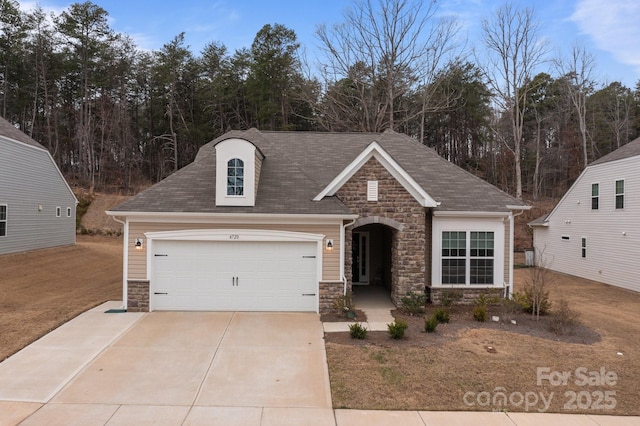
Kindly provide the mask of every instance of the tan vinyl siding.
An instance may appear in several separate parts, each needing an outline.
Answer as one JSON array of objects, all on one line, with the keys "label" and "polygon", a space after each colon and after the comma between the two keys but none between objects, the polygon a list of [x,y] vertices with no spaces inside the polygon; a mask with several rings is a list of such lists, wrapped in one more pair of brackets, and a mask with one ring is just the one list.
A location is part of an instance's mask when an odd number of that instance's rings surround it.
[{"label": "tan vinyl siding", "polygon": [[134,246],[136,238],[144,238],[144,234],[148,232],[163,232],[196,229],[253,229],[309,233],[325,235],[327,239],[334,239],[334,249],[330,252],[323,249],[323,262],[322,281],[340,281],[340,225],[286,225],[266,224],[252,225],[222,224],[164,223],[156,223],[134,222],[129,224],[129,236],[128,245],[129,249],[128,270],[128,279],[146,279],[146,243],[142,250],[136,250]]}]

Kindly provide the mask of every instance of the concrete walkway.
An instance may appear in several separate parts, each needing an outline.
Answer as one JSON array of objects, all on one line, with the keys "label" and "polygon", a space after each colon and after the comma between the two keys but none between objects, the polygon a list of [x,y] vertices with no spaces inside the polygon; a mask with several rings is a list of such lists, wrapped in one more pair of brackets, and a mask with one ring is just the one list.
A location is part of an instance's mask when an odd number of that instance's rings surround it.
[{"label": "concrete walkway", "polygon": [[[363,326],[370,331],[387,331],[387,325],[395,320],[390,311],[396,308],[391,301],[388,290],[378,286],[357,286],[353,292],[353,303],[356,308],[363,311],[368,321],[362,322]],[[349,326],[355,322],[360,321],[347,321],[343,322],[331,322],[323,323],[324,332],[340,332],[349,331]]]},{"label": "concrete walkway", "polygon": [[349,426],[393,425],[448,426],[477,424],[518,426],[539,425],[585,426],[640,425],[640,417],[622,417],[525,413],[374,411],[332,409],[327,364],[322,330],[316,314],[284,314],[205,312],[105,313],[106,309],[119,307],[120,302],[110,302],[83,314],[25,348],[0,364],[0,426],[12,425],[246,425],[250,426],[291,425]]}]

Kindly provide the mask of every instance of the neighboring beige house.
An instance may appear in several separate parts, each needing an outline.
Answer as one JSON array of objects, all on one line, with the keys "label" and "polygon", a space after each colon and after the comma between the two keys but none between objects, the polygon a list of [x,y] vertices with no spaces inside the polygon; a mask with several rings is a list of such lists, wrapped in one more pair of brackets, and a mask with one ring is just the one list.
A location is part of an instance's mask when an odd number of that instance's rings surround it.
[{"label": "neighboring beige house", "polygon": [[331,308],[335,299],[358,285],[385,286],[396,304],[408,291],[426,292],[437,302],[443,289],[457,288],[471,296],[487,291],[508,292],[512,285],[513,213],[528,208],[521,202],[438,156],[436,152],[405,135],[391,131],[366,133],[264,132],[253,129],[228,133],[201,147],[194,162],[107,213],[124,222],[124,299],[128,310],[186,310],[325,311]]},{"label": "neighboring beige house", "polygon": [[529,224],[533,229],[537,263],[553,270],[640,292],[640,137],[596,161],[589,164],[553,210],[547,215]]},{"label": "neighboring beige house", "polygon": [[76,218],[76,210],[77,200],[47,149],[0,116],[0,203],[0,255],[5,254],[75,244]]}]

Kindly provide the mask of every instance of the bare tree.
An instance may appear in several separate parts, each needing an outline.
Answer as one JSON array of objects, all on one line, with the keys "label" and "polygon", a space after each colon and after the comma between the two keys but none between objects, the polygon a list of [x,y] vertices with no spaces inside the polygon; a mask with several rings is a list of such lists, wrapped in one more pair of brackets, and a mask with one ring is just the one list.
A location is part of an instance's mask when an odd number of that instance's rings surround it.
[{"label": "bare tree", "polygon": [[588,151],[587,118],[587,97],[593,90],[594,82],[592,79],[592,75],[596,66],[595,58],[582,45],[574,44],[570,56],[565,59],[556,59],[556,65],[560,73],[564,76],[566,84],[567,92],[573,106],[578,119],[580,133],[581,135],[584,167],[586,167],[589,161]]},{"label": "bare tree", "polygon": [[356,0],[353,7],[345,13],[343,23],[329,28],[320,25],[316,32],[325,55],[323,74],[328,104],[345,116],[349,116],[355,104],[365,114],[353,127],[369,131],[379,131],[385,128],[397,128],[396,116],[400,107],[398,100],[418,85],[422,84],[434,77],[446,54],[454,47],[457,26],[452,18],[439,19],[436,15],[436,2],[411,0]]},{"label": "bare tree", "polygon": [[489,84],[496,95],[496,101],[501,110],[506,112],[510,121],[512,137],[511,144],[506,144],[507,148],[511,151],[514,157],[516,184],[516,197],[522,200],[521,146],[523,139],[525,107],[528,94],[532,87],[528,83],[532,79],[534,71],[542,63],[547,50],[546,44],[539,39],[539,29],[534,17],[533,9],[527,8],[520,10],[514,8],[511,3],[507,3],[496,11],[492,18],[483,20],[482,24],[484,45],[487,49],[487,73]]}]

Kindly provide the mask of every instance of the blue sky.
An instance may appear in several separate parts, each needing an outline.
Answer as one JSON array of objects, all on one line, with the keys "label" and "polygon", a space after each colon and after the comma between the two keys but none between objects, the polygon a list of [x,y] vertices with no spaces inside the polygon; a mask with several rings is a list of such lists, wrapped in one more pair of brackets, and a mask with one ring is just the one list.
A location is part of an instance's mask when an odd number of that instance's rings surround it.
[{"label": "blue sky", "polygon": [[[181,2],[162,0],[92,0],[109,12],[111,26],[114,30],[129,34],[140,48],[151,50],[160,48],[181,32],[186,32],[186,42],[194,53],[198,53],[205,44],[212,41],[223,42],[232,53],[235,49],[250,46],[257,31],[266,24],[280,23],[295,31],[309,58],[313,63],[318,43],[314,35],[317,24],[330,25],[341,22],[343,12],[352,2],[345,0],[265,0],[185,0]],[[579,42],[596,57],[597,65],[595,77],[602,82],[620,81],[632,89],[640,77],[640,0],[520,0],[516,5],[533,7],[541,29],[541,35],[549,41],[554,56],[562,52],[568,53],[574,43]],[[468,40],[468,46],[479,45],[481,21],[504,2],[500,0],[444,0],[439,2],[439,13],[457,16],[462,28],[461,36]],[[59,13],[74,2],[63,0],[38,0],[37,4],[46,9]],[[19,1],[24,10],[32,8],[37,2]]]}]

